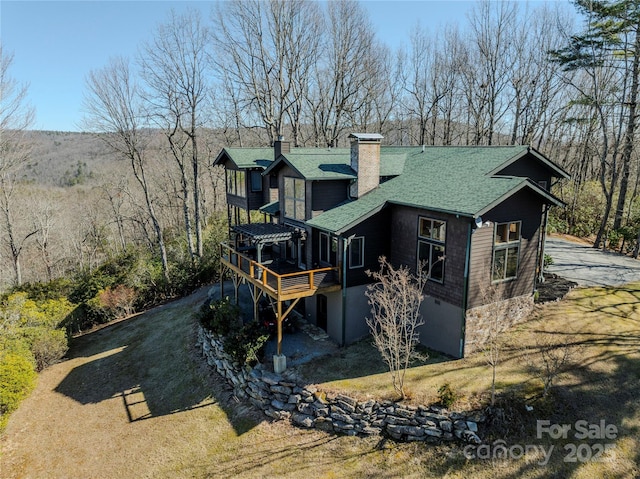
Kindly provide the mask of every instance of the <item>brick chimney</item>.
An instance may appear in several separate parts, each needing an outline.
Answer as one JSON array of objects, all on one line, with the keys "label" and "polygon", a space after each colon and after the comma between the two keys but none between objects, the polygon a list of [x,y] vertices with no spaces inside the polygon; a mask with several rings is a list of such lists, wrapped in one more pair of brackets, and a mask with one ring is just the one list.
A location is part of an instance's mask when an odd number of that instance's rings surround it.
[{"label": "brick chimney", "polygon": [[351,197],[358,198],[379,186],[380,174],[380,149],[383,136],[379,134],[357,133],[352,133],[349,137],[351,141],[350,165],[357,175],[356,181],[351,185],[350,192]]},{"label": "brick chimney", "polygon": [[290,153],[290,142],[284,140],[282,136],[279,136],[277,140],[275,141],[274,142],[274,160],[275,160],[282,154]]}]

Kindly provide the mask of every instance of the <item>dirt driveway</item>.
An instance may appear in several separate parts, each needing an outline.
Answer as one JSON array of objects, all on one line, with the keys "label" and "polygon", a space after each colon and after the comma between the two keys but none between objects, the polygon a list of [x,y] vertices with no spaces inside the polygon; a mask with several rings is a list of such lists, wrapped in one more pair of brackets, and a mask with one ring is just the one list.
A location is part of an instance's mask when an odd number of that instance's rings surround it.
[{"label": "dirt driveway", "polygon": [[588,245],[576,243],[555,237],[549,237],[546,242],[545,252],[553,258],[554,264],[548,267],[548,271],[569,280],[574,281],[581,286],[617,286],[628,283],[640,281],[640,261],[620,254],[597,250]]}]

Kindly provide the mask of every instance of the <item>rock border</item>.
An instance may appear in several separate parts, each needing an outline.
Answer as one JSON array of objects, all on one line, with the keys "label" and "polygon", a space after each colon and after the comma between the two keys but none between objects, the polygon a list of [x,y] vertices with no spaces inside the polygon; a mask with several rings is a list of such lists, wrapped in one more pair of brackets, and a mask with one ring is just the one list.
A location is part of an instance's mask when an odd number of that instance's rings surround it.
[{"label": "rock border", "polygon": [[282,374],[275,374],[260,364],[253,368],[247,366],[242,367],[224,351],[222,337],[198,325],[197,344],[209,366],[213,367],[233,387],[236,398],[247,400],[269,417],[276,420],[289,420],[292,424],[304,428],[313,428],[329,432],[352,436],[386,435],[398,441],[422,441],[435,443],[458,440],[470,444],[482,444],[478,432],[478,425],[487,419],[479,412],[469,414],[454,412],[435,406],[415,406],[398,404],[391,401],[378,401],[370,400],[361,402],[344,395],[329,395],[310,385],[302,385],[293,372],[287,370]]}]

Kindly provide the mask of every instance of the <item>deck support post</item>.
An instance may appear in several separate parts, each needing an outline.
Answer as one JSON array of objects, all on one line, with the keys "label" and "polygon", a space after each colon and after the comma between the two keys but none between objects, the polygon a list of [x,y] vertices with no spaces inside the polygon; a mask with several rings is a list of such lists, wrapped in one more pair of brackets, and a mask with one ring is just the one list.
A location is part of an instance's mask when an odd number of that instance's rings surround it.
[{"label": "deck support post", "polygon": [[239,288],[241,280],[240,275],[234,272],[233,279],[234,290],[235,296],[235,304],[238,305],[239,303]]},{"label": "deck support post", "polygon": [[277,301],[277,318],[276,316],[277,324],[277,355],[281,356],[282,342],[282,324],[283,320],[282,311],[282,301]]}]

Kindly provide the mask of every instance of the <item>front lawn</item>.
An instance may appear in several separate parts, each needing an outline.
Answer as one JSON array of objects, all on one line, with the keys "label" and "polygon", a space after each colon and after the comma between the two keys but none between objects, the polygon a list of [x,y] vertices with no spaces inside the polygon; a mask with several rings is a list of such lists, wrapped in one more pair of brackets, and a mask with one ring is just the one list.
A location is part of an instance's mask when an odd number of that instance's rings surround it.
[{"label": "front lawn", "polygon": [[[564,301],[543,306],[536,317],[507,335],[511,346],[497,375],[502,391],[515,391],[513,407],[504,407],[504,419],[491,435],[483,434],[488,447],[502,440],[517,454],[517,446],[554,447],[549,463],[543,464],[544,456],[533,449],[525,456],[496,460],[483,457],[466,457],[461,444],[396,443],[383,437],[357,438],[297,428],[286,422],[272,422],[232,396],[232,390],[194,354],[196,313],[204,299],[202,293],[154,310],[76,340],[69,359],[42,372],[35,392],[19,407],[0,439],[0,469],[3,477],[106,477],[203,478],[212,477],[317,478],[370,477],[430,477],[494,479],[503,478],[640,478],[640,354],[640,283],[626,288],[575,290]],[[339,390],[359,396],[393,396],[388,375],[368,344],[363,343],[339,351],[336,357],[313,361],[304,372],[324,389]],[[436,397],[438,387],[447,382],[464,396],[457,406],[486,403],[490,376],[481,354],[461,361],[449,361],[442,357],[433,357],[428,364],[416,366],[409,371],[408,384],[414,403]],[[534,410],[526,413],[522,397],[529,398],[541,391],[541,382],[531,379],[523,367],[524,353],[542,331],[551,331],[568,342],[581,345],[580,363],[546,402],[532,402]],[[615,426],[618,432],[616,439],[574,440],[577,420]],[[570,425],[574,429],[567,439],[550,439],[548,432],[537,438],[536,419],[550,420],[549,425]],[[599,444],[613,444],[613,448],[593,462]],[[572,444],[580,448],[573,457],[565,447]]]},{"label": "front lawn", "polygon": [[[497,371],[497,388],[503,397],[500,404],[512,423],[485,432],[487,440],[504,440],[511,444],[518,443],[554,445],[556,453],[551,459],[558,471],[581,471],[579,477],[598,477],[615,472],[611,477],[637,477],[640,445],[640,403],[637,399],[640,394],[640,282],[618,288],[575,288],[561,301],[538,306],[531,318],[504,334],[505,344]],[[482,351],[457,361],[434,353],[426,363],[413,366],[407,372],[405,386],[411,397],[409,403],[430,404],[438,401],[438,388],[447,383],[461,396],[452,409],[485,408],[490,402],[491,370]],[[335,356],[303,366],[299,371],[307,380],[323,389],[363,398],[378,397],[393,399],[395,395],[389,374],[370,340],[364,340],[338,352]],[[539,349],[551,340],[560,349],[567,345],[572,354],[570,371],[557,378],[547,398],[542,398],[543,382],[531,373],[529,364],[533,361],[540,364]],[[603,462],[588,460],[587,455],[596,456],[602,436],[588,443],[576,439],[576,421],[584,421],[579,425],[614,425],[618,432],[616,441],[605,439],[616,446],[603,455]],[[538,419],[549,420],[551,424],[570,425],[572,430],[559,442],[536,429]],[[574,445],[583,456],[570,457]],[[533,411],[526,411],[526,406],[533,407]]]}]

